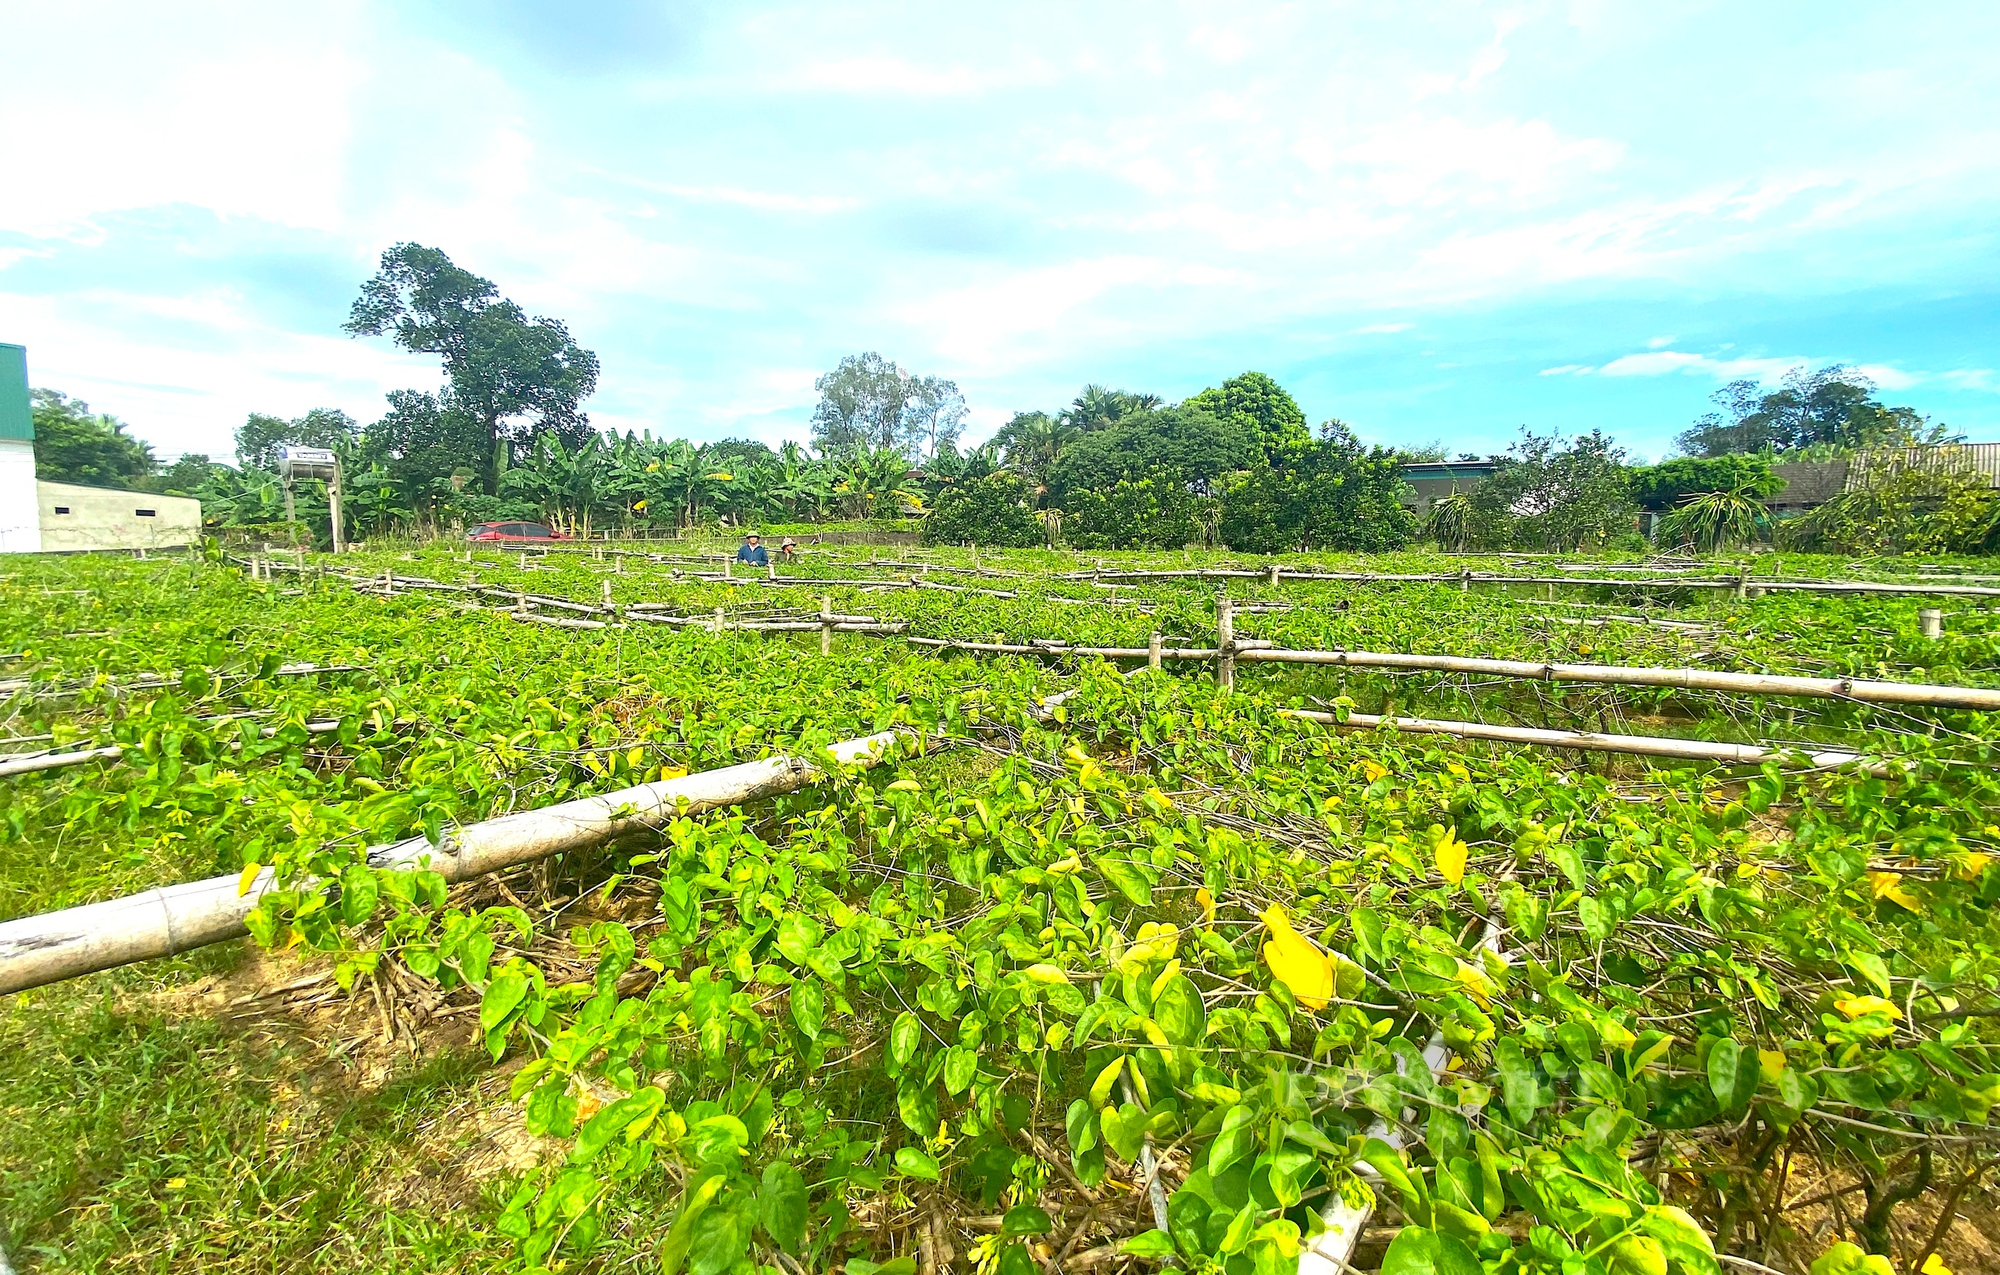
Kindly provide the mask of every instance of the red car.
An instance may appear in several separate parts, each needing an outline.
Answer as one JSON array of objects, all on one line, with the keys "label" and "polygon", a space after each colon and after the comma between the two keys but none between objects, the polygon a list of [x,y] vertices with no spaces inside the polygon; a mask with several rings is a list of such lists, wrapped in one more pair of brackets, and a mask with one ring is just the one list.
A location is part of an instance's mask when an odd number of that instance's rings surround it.
[{"label": "red car", "polygon": [[520,522],[488,522],[476,526],[468,530],[465,537],[468,541],[518,543],[541,542],[573,539],[569,535],[553,530],[544,524]]}]

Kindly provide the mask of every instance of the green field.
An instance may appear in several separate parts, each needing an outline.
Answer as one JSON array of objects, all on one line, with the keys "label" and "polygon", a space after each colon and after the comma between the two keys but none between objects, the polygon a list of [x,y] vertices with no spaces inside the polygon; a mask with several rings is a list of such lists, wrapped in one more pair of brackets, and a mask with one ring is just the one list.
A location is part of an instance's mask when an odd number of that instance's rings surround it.
[{"label": "green field", "polygon": [[[122,757],[1,778],[0,918],[17,918],[191,879],[275,869],[247,939],[24,992],[0,1004],[0,1230],[23,1271],[878,1270],[1296,1269],[1330,1205],[1377,1203],[1353,1264],[1392,1274],[1708,1275],[1747,1262],[1840,1275],[1874,1252],[1913,1272],[1933,1249],[1956,1270],[1989,1265],[1980,1219],[2000,1080],[1995,1060],[2000,716],[1961,708],[1243,661],[1225,693],[1208,662],[982,656],[907,640],[1213,648],[1219,588],[1234,602],[1236,636],[1298,650],[1358,650],[2000,688],[1999,598],[1757,591],[1759,580],[1962,578],[1967,568],[1771,555],[1699,568],[1704,581],[1750,572],[1744,592],[1633,574],[1631,584],[1088,578],[1091,572],[1268,566],[1246,556],[824,547],[770,581],[701,579],[721,566],[663,544],[653,556],[415,548],[279,559],[270,580],[215,557],[17,559],[0,582],[8,757],[119,744]],[[884,765],[824,770],[800,790],[451,886],[423,869],[368,867],[366,849],[523,810],[900,729]],[[1862,763],[1815,770],[1796,752],[1737,767],[1333,727],[1286,714],[1296,708],[1852,752]],[[1614,561],[1409,554],[1283,560],[1316,571],[1603,577]],[[712,629],[816,615],[822,596],[899,634]],[[523,622],[509,594],[602,604],[619,612],[529,608],[594,629]]]}]

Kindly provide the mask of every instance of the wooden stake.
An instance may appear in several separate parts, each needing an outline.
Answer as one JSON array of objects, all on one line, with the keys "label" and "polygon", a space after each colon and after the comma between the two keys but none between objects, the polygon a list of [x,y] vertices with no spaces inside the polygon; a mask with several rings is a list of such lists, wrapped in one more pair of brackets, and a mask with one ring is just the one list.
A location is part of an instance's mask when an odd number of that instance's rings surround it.
[{"label": "wooden stake", "polygon": [[1918,612],[1920,635],[1926,640],[1939,640],[1942,634],[1942,613],[1940,609],[1926,608]]},{"label": "wooden stake", "polygon": [[820,601],[820,648],[822,656],[828,656],[831,652],[833,621],[832,600],[830,596],[821,596]]},{"label": "wooden stake", "polygon": [[1154,631],[1149,635],[1148,648],[1148,668],[1159,671],[1163,665],[1163,641],[1162,636],[1158,631]]},{"label": "wooden stake", "polygon": [[1226,691],[1233,690],[1235,666],[1235,642],[1233,628],[1233,608],[1231,600],[1225,594],[1218,594],[1216,600],[1217,645],[1216,682],[1219,688]]}]

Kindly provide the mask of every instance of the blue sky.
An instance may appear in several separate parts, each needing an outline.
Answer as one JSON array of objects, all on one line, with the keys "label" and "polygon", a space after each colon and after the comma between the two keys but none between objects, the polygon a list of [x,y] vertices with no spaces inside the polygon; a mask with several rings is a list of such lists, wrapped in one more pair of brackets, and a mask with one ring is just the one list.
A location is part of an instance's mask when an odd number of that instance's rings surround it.
[{"label": "blue sky", "polygon": [[1338,416],[1371,441],[1496,450],[1519,429],[1607,429],[1639,456],[1658,456],[1724,380],[1837,361],[1867,366],[1885,392],[1981,440],[2000,439],[2000,79],[2000,5],[1815,3],[1009,4],[410,3],[111,5],[0,0],[11,51],[0,96],[0,339],[28,345],[32,378],[123,416],[166,457],[191,449],[225,456],[244,414],[337,406],[372,421],[389,389],[437,384],[435,364],[339,333],[349,302],[384,247],[403,239],[439,246],[534,312],[560,316],[604,362],[594,421],[695,437],[804,437],[816,373],[863,349],[960,383],[980,437],[1017,409],[1060,406],[1088,380],[1179,398],[1249,367],[1278,376],[1316,421]]}]

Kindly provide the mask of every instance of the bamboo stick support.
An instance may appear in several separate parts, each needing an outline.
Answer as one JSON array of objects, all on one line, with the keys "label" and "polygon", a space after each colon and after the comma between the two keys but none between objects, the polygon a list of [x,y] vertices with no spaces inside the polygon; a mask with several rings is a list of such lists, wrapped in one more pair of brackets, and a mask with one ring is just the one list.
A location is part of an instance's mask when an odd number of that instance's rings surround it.
[{"label": "bamboo stick support", "polygon": [[1942,635],[1942,613],[1940,609],[1927,608],[1919,610],[1919,623],[1920,635],[1927,640],[1939,640]]},{"label": "bamboo stick support", "polygon": [[1332,713],[1308,710],[1282,709],[1279,714],[1335,726],[1344,730],[1386,729],[1406,733],[1448,735],[1462,738],[1602,752],[1746,765],[1782,759],[1795,753],[1805,756],[1814,768],[1827,769],[1853,764],[1871,775],[1888,776],[1890,767],[1863,754],[1839,750],[1810,751],[1755,744],[1735,744],[1685,738],[1605,734],[1493,725],[1471,722],[1361,714],[1350,714],[1344,722]]},{"label": "bamboo stick support", "polygon": [[2000,711],[2000,690],[1981,688],[1681,669],[1544,663],[1462,657],[1350,651],[1302,651],[1251,648],[1238,651],[1236,658],[1250,661],[1459,672],[1575,683],[1645,686],[1853,700],[1870,703],[1903,704]]},{"label": "bamboo stick support", "polygon": [[823,594],[820,599],[820,651],[823,657],[831,655],[833,623],[832,598]]},{"label": "bamboo stick support", "polygon": [[1224,691],[1233,690],[1235,669],[1235,646],[1232,603],[1227,595],[1219,594],[1216,600],[1217,641],[1216,680],[1217,686]]},{"label": "bamboo stick support", "polygon": [[1159,671],[1163,665],[1163,638],[1161,633],[1156,630],[1149,634],[1148,649],[1148,668]]},{"label": "bamboo stick support", "polygon": [[[368,862],[378,868],[430,868],[454,883],[656,828],[675,816],[704,812],[796,790],[821,777],[820,763],[797,757],[781,756],[693,774],[471,824],[447,834],[436,847],[421,837],[369,849]],[[235,873],[0,924],[0,995],[246,935],[245,919],[275,881],[268,867],[243,891]],[[871,767],[885,759],[905,732],[888,731],[827,746],[834,763]]]}]

